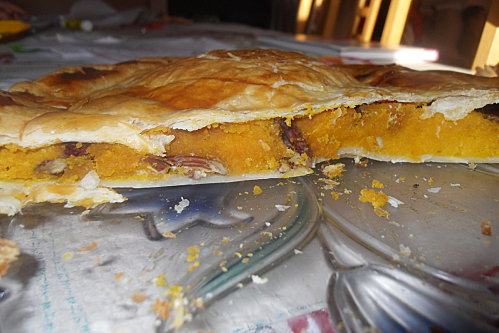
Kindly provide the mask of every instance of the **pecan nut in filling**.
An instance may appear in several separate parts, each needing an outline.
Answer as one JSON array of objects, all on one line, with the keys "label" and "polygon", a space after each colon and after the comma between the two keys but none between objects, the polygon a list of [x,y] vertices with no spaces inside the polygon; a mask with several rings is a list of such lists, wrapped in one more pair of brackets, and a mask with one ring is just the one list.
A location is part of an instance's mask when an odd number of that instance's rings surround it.
[{"label": "pecan nut in filling", "polygon": [[195,156],[186,156],[179,155],[175,156],[169,156],[165,157],[149,156],[144,159],[144,161],[150,164],[156,171],[160,172],[168,169],[171,167],[180,167],[186,170],[186,175],[190,178],[197,179],[205,177],[209,174],[218,174],[223,175],[227,174],[227,170],[221,163],[217,161]]},{"label": "pecan nut in filling", "polygon": [[162,158],[157,156],[148,156],[143,159],[143,161],[149,164],[152,168],[158,172],[161,172],[165,170],[170,168],[171,164],[166,161]]},{"label": "pecan nut in filling", "polygon": [[175,156],[167,157],[164,159],[173,165],[173,166],[177,166],[189,168],[196,168],[203,169],[209,172],[220,174],[226,174],[227,172],[225,168],[222,164],[217,161],[195,156],[182,156],[179,155]]},{"label": "pecan nut in filling", "polygon": [[307,143],[303,137],[301,132],[299,128],[294,125],[293,123],[289,126],[283,118],[279,118],[275,121],[279,124],[281,132],[281,137],[286,146],[296,152],[300,154],[307,153],[305,154],[310,155],[310,150]]},{"label": "pecan nut in filling", "polygon": [[66,143],[65,146],[64,152],[66,156],[82,156],[86,154],[87,154],[87,149],[90,144],[86,143],[81,143],[69,142],[71,143]]},{"label": "pecan nut in filling", "polygon": [[37,166],[35,168],[35,173],[37,173],[47,175],[54,175],[58,176],[62,175],[66,167],[68,166],[67,163],[62,160],[58,159],[54,159],[50,160],[46,160],[41,163]]}]

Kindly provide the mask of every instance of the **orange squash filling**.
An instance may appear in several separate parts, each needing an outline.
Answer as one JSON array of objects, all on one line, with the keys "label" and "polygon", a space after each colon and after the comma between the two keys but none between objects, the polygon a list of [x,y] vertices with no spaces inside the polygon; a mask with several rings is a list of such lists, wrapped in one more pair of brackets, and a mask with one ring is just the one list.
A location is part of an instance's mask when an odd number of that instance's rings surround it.
[{"label": "orange squash filling", "polygon": [[[128,179],[151,180],[164,178],[170,173],[178,173],[182,174],[185,170],[180,166],[173,170],[159,171],[154,169],[154,165],[147,161],[148,155],[134,150],[124,145],[99,143],[90,144],[81,156],[65,155],[65,143],[35,149],[29,149],[10,144],[0,147],[0,180],[24,181],[29,180],[56,180],[63,183],[74,183],[80,180],[91,170],[95,170],[102,180],[119,180]],[[249,172],[269,172],[278,169],[283,162],[294,155],[281,140],[278,127],[273,120],[266,120],[243,123],[219,124],[191,132],[179,130],[163,129],[155,129],[155,132],[175,135],[175,139],[167,148],[168,156],[194,156],[216,161],[224,166],[228,174],[234,175]],[[47,172],[46,168],[39,168],[48,161],[59,160],[65,164],[62,172]]]},{"label": "orange squash filling", "polygon": [[[439,114],[427,119],[420,118],[425,106],[387,102],[360,106],[356,108],[340,108],[305,117],[295,118],[293,123],[300,131],[309,148],[308,152],[313,158],[334,159],[339,157],[339,151],[351,147],[361,148],[366,152],[395,158],[400,156],[419,162],[422,156],[429,155],[446,157],[483,158],[499,155],[498,125],[496,121],[487,120],[478,112],[473,112],[461,120],[449,121]],[[80,155],[67,155],[66,144],[62,143],[36,149],[29,149],[10,144],[0,147],[0,181],[51,180],[66,183],[74,183],[80,180],[91,170],[95,170],[102,180],[123,180],[127,179],[146,180],[162,179],[173,173],[186,174],[183,165],[159,170],[157,163],[147,159],[148,155],[119,144],[94,143],[85,147],[85,153]],[[166,149],[168,156],[193,156],[220,163],[229,175],[249,173],[264,173],[282,169],[291,160],[299,156],[302,160],[294,165],[306,164],[309,155],[295,153],[283,141],[280,126],[274,119],[245,122],[215,124],[193,132],[160,128],[147,131],[148,135],[162,133],[176,136]],[[62,160],[62,165],[50,165],[47,161]]]},{"label": "orange squash filling", "polygon": [[478,158],[499,157],[499,127],[497,121],[486,120],[480,112],[472,112],[462,119],[455,121],[447,120],[440,114],[435,114],[432,118],[421,119],[424,106],[412,104],[392,103],[387,102],[365,105],[355,108],[338,109],[331,112],[324,112],[309,118],[297,119],[296,124],[308,143],[315,158],[333,159],[338,157],[338,150],[353,147],[361,148],[366,152],[393,157],[404,157],[415,162],[421,161],[421,157],[427,155],[446,157]]},{"label": "orange squash filling", "polygon": [[261,172],[278,169],[282,160],[290,157],[290,153],[280,137],[279,126],[272,120],[266,120],[232,124],[217,124],[193,132],[174,130],[168,132],[176,137],[170,144],[167,150],[169,155],[193,155],[218,160],[228,168],[231,174],[240,174],[248,172]]}]

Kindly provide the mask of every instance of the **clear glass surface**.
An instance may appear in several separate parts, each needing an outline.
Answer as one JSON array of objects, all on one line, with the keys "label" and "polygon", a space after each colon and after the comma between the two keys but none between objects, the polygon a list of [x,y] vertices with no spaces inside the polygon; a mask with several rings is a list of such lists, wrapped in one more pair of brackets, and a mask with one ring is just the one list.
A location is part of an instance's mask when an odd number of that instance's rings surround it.
[{"label": "clear glass surface", "polygon": [[[72,331],[91,332],[137,324],[147,330],[162,332],[174,330],[179,321],[184,321],[183,332],[192,328],[242,332],[235,323],[221,325],[228,318],[243,318],[248,321],[265,318],[265,307],[285,307],[323,299],[336,330],[354,332],[373,327],[382,331],[425,331],[437,329],[452,331],[497,331],[499,310],[498,173],[494,165],[480,165],[474,170],[465,165],[443,164],[396,164],[372,162],[366,167],[355,165],[352,160],[344,159],[347,171],[337,180],[341,183],[331,190],[319,172],[307,177],[149,189],[121,189],[128,199],[125,203],[103,205],[89,212],[51,204],[34,205],[12,218],[2,217],[2,235],[21,244],[22,255],[5,278],[0,281],[0,331],[24,332],[35,327],[47,332]],[[385,188],[373,188],[398,200],[398,205],[385,207],[389,217],[378,217],[370,204],[359,201],[360,189],[372,188],[373,180],[379,181]],[[183,306],[171,306],[169,319],[160,321],[150,308],[155,298],[172,301],[171,287],[182,286]],[[482,223],[490,223],[492,235],[483,234]],[[132,297],[139,292],[146,299],[139,302]],[[276,297],[280,287],[287,292]]]}]

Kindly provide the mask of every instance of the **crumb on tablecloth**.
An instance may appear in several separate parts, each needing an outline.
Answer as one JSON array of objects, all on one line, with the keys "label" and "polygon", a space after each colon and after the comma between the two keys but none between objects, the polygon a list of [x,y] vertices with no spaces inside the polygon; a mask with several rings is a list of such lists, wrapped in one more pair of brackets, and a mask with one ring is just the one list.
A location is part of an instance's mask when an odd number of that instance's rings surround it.
[{"label": "crumb on tablecloth", "polygon": [[136,303],[142,303],[147,297],[147,295],[145,293],[141,292],[134,292],[131,296],[132,301]]},{"label": "crumb on tablecloth", "polygon": [[384,184],[379,181],[380,180],[375,179],[373,180],[372,181],[371,187],[374,188],[383,188],[385,187]]},{"label": "crumb on tablecloth", "polygon": [[96,247],[97,249],[98,243],[96,241],[92,241],[89,245],[82,247],[76,250],[78,252],[82,252],[94,250]]},{"label": "crumb on tablecloth", "polygon": [[6,239],[0,238],[0,277],[6,274],[9,268],[11,263],[17,260],[20,253],[18,245],[14,242]]},{"label": "crumb on tablecloth", "polygon": [[150,309],[162,319],[164,320],[169,318],[170,314],[170,304],[168,300],[162,300],[158,298],[156,298],[153,303]]},{"label": "crumb on tablecloth", "polygon": [[253,194],[255,195],[259,195],[263,193],[263,191],[260,186],[256,185],[253,188]]},{"label": "crumb on tablecloth", "polygon": [[481,231],[482,235],[491,236],[492,234],[492,227],[490,222],[486,220],[485,220],[481,222]]}]

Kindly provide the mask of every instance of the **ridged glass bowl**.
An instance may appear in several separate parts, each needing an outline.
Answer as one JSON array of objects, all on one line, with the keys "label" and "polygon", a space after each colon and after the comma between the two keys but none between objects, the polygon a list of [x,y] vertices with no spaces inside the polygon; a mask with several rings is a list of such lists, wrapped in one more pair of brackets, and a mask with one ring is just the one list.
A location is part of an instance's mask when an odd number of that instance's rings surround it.
[{"label": "ridged glass bowl", "polygon": [[[270,315],[263,309],[286,306],[267,290],[296,289],[285,302],[299,306],[307,297],[300,296],[310,290],[310,298],[321,300],[336,331],[358,332],[373,328],[382,331],[497,331],[499,327],[499,230],[498,218],[499,180],[495,165],[479,165],[475,168],[458,164],[395,164],[369,161],[367,166],[345,159],[346,170],[334,187],[320,172],[306,177],[148,189],[124,189],[120,191],[129,199],[123,204],[106,204],[89,211],[48,204],[31,206],[15,217],[2,217],[2,235],[19,243],[22,253],[6,277],[0,280],[0,332],[96,332],[139,327],[145,332],[188,331],[193,327],[231,332],[250,332],[234,324],[222,324],[228,317],[260,320]],[[370,203],[358,201],[361,189],[371,189],[389,196],[390,202],[384,207],[389,216],[378,216]],[[262,290],[259,300],[261,306],[245,301],[244,288]],[[308,260],[318,267],[317,272],[305,272]],[[289,310],[281,319],[293,318]],[[301,262],[294,259],[303,253]]]}]

